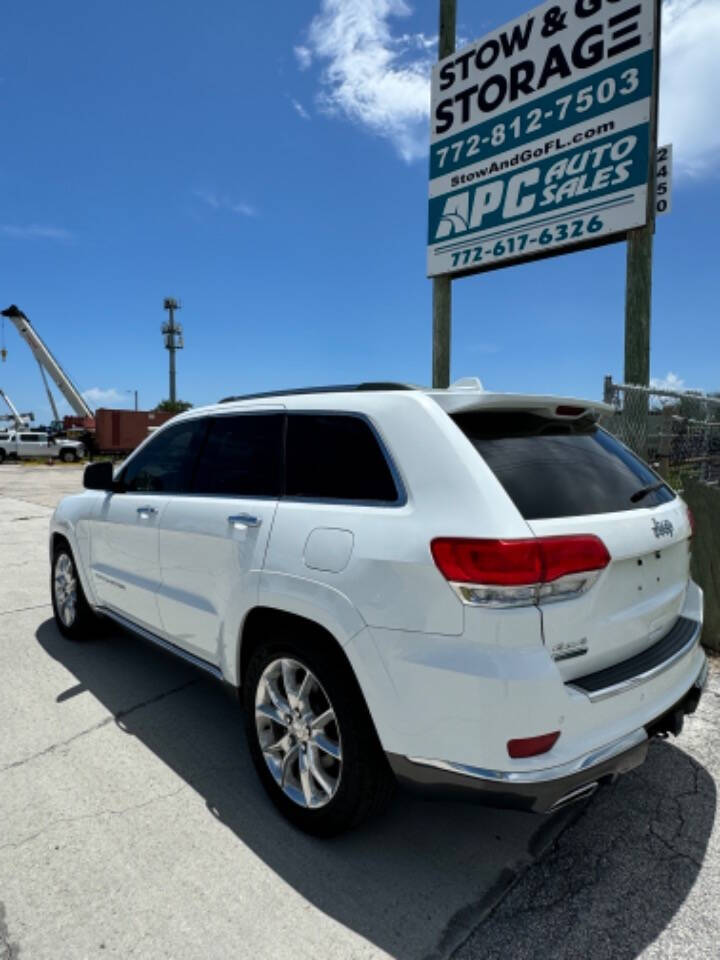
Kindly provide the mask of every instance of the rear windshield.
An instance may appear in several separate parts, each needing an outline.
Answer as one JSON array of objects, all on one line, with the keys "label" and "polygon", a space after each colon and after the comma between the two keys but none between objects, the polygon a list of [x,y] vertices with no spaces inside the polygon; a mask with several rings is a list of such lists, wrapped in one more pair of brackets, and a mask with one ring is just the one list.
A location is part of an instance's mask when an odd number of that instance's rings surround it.
[{"label": "rear windshield", "polygon": [[525,412],[473,413],[456,414],[452,419],[469,439],[494,473],[525,519],[531,520],[605,513],[657,506],[675,498],[672,490],[664,484],[658,489],[640,496],[639,490],[661,483],[661,478],[612,436],[588,419],[568,422],[553,420]]}]

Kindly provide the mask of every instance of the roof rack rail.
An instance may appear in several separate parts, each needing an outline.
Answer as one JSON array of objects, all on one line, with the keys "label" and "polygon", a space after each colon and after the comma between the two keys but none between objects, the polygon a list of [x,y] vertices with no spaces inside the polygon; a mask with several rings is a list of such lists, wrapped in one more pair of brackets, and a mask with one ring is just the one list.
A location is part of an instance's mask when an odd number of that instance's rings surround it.
[{"label": "roof rack rail", "polygon": [[414,390],[418,387],[408,384],[392,382],[363,382],[363,383],[296,388],[225,397],[218,403],[226,403],[283,396],[330,393]]}]

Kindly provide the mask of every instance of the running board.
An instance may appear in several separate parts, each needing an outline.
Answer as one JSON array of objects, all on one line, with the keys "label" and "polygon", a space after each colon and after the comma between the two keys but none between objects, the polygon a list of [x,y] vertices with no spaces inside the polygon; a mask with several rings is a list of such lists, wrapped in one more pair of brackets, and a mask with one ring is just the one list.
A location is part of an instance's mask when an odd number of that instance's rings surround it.
[{"label": "running board", "polygon": [[216,679],[223,680],[223,675],[220,668],[184,650],[144,628],[127,619],[123,616],[106,607],[100,607],[97,611],[130,632],[211,675]]}]

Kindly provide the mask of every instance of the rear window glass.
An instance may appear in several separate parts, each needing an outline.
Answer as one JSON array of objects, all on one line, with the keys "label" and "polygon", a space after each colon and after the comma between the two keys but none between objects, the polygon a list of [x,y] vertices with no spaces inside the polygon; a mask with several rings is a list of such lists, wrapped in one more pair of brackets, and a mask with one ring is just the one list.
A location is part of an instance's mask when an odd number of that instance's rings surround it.
[{"label": "rear window glass", "polygon": [[661,483],[661,478],[612,436],[588,419],[576,421],[557,421],[528,413],[498,412],[457,414],[452,418],[485,460],[525,519],[543,519],[615,512],[655,506],[673,499],[675,495],[666,485],[637,499],[640,489]]},{"label": "rear window glass", "polygon": [[287,436],[286,495],[296,497],[348,501],[392,503],[398,501],[398,492],[387,461],[375,435],[367,422],[356,416],[337,415],[293,414],[288,417]]}]

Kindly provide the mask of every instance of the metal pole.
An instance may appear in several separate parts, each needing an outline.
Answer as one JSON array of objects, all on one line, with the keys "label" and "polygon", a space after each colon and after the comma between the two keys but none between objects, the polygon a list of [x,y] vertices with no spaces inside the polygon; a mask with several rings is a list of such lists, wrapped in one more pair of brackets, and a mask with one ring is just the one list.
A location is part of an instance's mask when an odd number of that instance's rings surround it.
[{"label": "metal pole", "polygon": [[[448,387],[450,380],[451,330],[452,301],[451,290],[451,275],[445,274],[433,278],[433,300],[432,385],[436,388]],[[456,0],[439,0],[439,24],[438,61],[454,53],[456,41]]]},{"label": "metal pole", "polygon": [[627,232],[625,327],[624,383],[645,386],[649,385],[650,365],[650,340],[653,238],[655,227],[655,195],[658,92],[660,52],[661,0],[655,0],[654,8],[656,46],[656,54],[654,59],[653,94],[651,103],[647,225]]},{"label": "metal pole", "polygon": [[138,409],[138,392],[137,390],[138,389],[134,390],[134,409],[137,413]]},{"label": "metal pole", "polygon": [[162,306],[168,311],[169,319],[162,327],[165,345],[169,353],[169,400],[171,404],[176,404],[176,377],[175,354],[178,349],[182,349],[183,345],[181,324],[175,325],[174,311],[180,308],[180,302],[171,297],[166,297]]},{"label": "metal pole", "polygon": [[176,403],[176,379],[175,356],[175,337],[174,314],[174,306],[172,302],[168,308],[169,312],[169,394],[170,403]]}]

